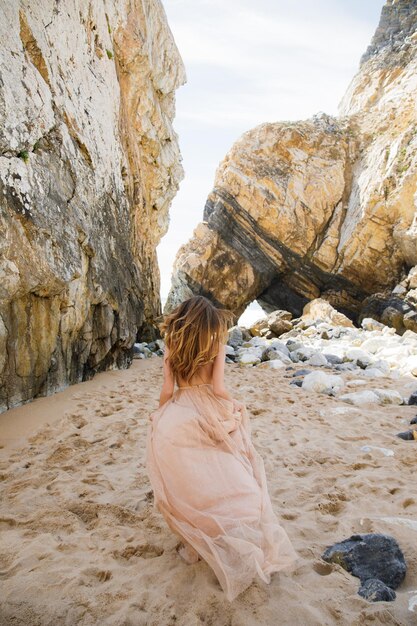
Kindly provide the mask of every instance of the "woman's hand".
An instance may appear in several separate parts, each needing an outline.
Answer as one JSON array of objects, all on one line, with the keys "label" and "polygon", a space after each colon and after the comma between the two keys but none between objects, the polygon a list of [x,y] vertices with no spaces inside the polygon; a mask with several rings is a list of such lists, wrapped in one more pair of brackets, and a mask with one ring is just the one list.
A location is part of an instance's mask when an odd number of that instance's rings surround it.
[{"label": "woman's hand", "polygon": [[240,401],[233,398],[232,400],[233,404],[233,411],[236,412],[242,411],[246,408],[244,403],[240,402]]}]

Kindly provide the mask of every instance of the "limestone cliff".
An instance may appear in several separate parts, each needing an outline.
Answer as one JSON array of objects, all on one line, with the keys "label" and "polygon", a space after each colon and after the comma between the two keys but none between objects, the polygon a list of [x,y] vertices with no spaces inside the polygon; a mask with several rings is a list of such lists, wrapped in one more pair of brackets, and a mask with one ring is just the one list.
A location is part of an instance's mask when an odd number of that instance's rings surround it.
[{"label": "limestone cliff", "polygon": [[417,53],[417,0],[390,1],[383,8],[379,27],[341,104],[338,119],[321,113],[306,121],[263,124],[245,133],[232,147],[216,171],[214,188],[207,200],[202,223],[197,227],[191,240],[179,249],[174,265],[173,282],[167,309],[191,293],[203,293],[239,315],[255,297],[267,311],[285,308],[298,316],[307,301],[322,296],[353,319],[357,316],[364,299],[374,293],[390,289],[417,263],[417,217],[416,204],[417,162]]},{"label": "limestone cliff", "polygon": [[58,3],[53,0],[5,0],[0,7],[1,76],[0,90],[0,411],[93,376],[94,372],[111,367],[126,367],[132,360],[132,346],[138,334],[146,334],[149,321],[160,313],[159,276],[155,248],[168,226],[168,208],[183,175],[177,137],[172,127],[176,88],[185,82],[185,72],[160,0],[76,0],[70,3]]}]

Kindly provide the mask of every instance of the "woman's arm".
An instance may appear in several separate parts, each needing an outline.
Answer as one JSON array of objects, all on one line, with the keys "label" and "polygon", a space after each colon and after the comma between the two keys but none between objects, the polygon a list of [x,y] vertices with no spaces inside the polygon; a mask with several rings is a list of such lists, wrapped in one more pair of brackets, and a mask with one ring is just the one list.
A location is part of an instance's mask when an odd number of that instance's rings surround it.
[{"label": "woman's arm", "polygon": [[222,344],[220,344],[218,353],[214,360],[213,366],[212,381],[214,394],[218,396],[230,400],[234,400],[230,394],[226,389],[224,383],[225,352],[225,346]]},{"label": "woman's arm", "polygon": [[159,407],[163,405],[172,395],[174,391],[174,386],[175,382],[173,373],[168,360],[169,354],[169,350],[166,345],[163,358],[163,371],[164,379],[160,395]]}]

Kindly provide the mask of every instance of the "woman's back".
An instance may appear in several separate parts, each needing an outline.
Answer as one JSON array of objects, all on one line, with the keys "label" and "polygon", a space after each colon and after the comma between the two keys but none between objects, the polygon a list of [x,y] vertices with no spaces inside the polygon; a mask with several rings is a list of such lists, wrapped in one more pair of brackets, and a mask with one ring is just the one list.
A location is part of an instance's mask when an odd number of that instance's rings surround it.
[{"label": "woman's back", "polygon": [[184,380],[179,377],[178,382],[179,387],[191,386],[201,384],[208,384],[212,383],[213,375],[213,369],[214,359],[209,362],[198,367],[195,373],[192,377],[188,382]]}]

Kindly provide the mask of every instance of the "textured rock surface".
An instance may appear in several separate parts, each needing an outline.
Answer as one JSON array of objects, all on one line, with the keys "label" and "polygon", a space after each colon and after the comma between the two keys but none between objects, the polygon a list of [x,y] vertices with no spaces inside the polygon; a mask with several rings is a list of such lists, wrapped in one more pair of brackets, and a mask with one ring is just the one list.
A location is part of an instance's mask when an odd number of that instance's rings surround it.
[{"label": "textured rock surface", "polygon": [[377,579],[392,589],[396,589],[404,580],[407,568],[404,556],[396,540],[391,536],[374,533],[361,535],[355,535],[331,546],[323,553],[322,558],[328,562],[336,563],[355,576],[359,578],[362,584],[369,580]]},{"label": "textured rock surface", "polygon": [[357,318],[363,299],[375,293],[390,290],[417,262],[417,215],[415,198],[417,177],[417,117],[415,103],[417,84],[417,0],[389,0],[383,9],[379,27],[341,103],[339,119],[321,114],[307,121],[264,124],[244,134],[232,147],[216,171],[214,188],[207,200],[202,223],[197,227],[191,240],[180,249],[175,262],[173,282],[166,309],[191,293],[202,293],[239,314],[254,298],[269,312],[280,307],[298,315],[309,300],[321,296],[350,317]]},{"label": "textured rock surface", "polygon": [[183,175],[176,135],[172,127],[175,89],[185,81],[184,69],[159,0],[133,0],[129,2],[107,2],[76,0],[70,4],[46,0],[3,2],[0,8],[1,73],[0,102],[0,411],[92,376],[94,372],[113,366],[124,367],[131,362],[136,335],[145,336],[149,321],[160,313],[159,278],[155,248],[168,226],[168,208]]}]

